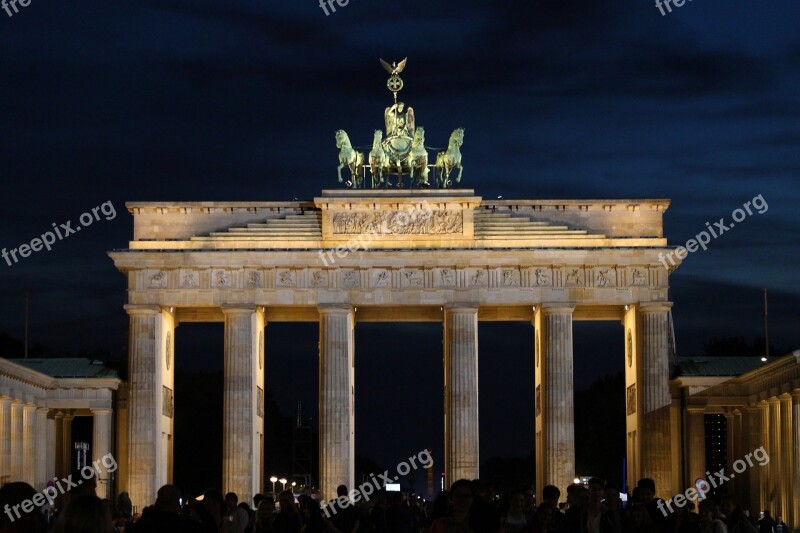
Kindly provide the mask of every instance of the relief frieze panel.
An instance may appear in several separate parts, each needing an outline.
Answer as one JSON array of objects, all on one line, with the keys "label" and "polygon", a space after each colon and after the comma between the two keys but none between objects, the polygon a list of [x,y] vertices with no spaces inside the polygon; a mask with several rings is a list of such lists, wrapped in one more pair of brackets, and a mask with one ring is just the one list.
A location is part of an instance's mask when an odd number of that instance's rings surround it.
[{"label": "relief frieze panel", "polygon": [[421,269],[408,268],[403,270],[402,279],[402,287],[405,288],[419,289],[424,288],[424,271]]},{"label": "relief frieze panel", "polygon": [[602,266],[593,268],[593,283],[595,287],[603,288],[610,287],[614,287],[617,285],[616,270],[611,266]]},{"label": "relief frieze panel", "polygon": [[390,271],[383,269],[374,269],[371,274],[371,282],[373,288],[391,288],[392,284],[392,279]]},{"label": "relief frieze panel", "polygon": [[153,271],[147,271],[148,284],[148,288],[153,289],[162,289],[167,288],[168,281],[167,276],[167,272],[160,270]]},{"label": "relief frieze panel", "polygon": [[447,267],[445,268],[440,268],[434,269],[434,273],[433,286],[436,288],[455,288],[457,285],[456,269]]},{"label": "relief frieze panel", "polygon": [[627,276],[628,286],[638,286],[643,287],[649,285],[649,270],[645,267],[638,267],[629,267],[627,271]]},{"label": "relief frieze panel", "polygon": [[215,269],[212,273],[212,288],[231,288],[233,285],[232,274],[229,270]]},{"label": "relief frieze panel", "polygon": [[371,234],[376,235],[423,235],[462,234],[464,225],[463,212],[459,211],[437,210],[423,210],[412,212],[401,210],[384,211],[337,213],[333,213],[333,233],[340,235]]},{"label": "relief frieze panel", "polygon": [[214,268],[201,270],[180,268],[172,270],[148,269],[135,272],[132,277],[134,290],[261,289],[366,289],[371,288],[394,289],[462,289],[485,288],[489,289],[604,288],[609,289],[632,288],[657,289],[660,285],[657,267],[635,266],[558,265],[554,266],[498,267],[493,268],[457,266],[426,268],[422,267],[328,268],[294,268],[284,267],[260,269],[253,268],[235,269]]},{"label": "relief frieze panel", "polygon": [[483,269],[467,269],[467,288],[473,288],[488,287],[488,277],[487,270]]},{"label": "relief frieze panel", "polygon": [[276,272],[276,288],[292,288],[296,287],[297,273],[295,270],[289,269],[278,269]]},{"label": "relief frieze panel", "polygon": [[325,288],[329,288],[329,275],[327,270],[311,270],[309,280],[309,286],[316,289]]},{"label": "relief frieze panel", "polygon": [[352,289],[361,287],[360,277],[360,273],[358,270],[350,269],[346,269],[341,271],[341,279],[342,281],[341,286],[346,289]]},{"label": "relief frieze panel", "polygon": [[534,267],[531,272],[531,279],[530,286],[535,287],[553,287],[553,271],[551,268],[539,267]]},{"label": "relief frieze panel", "polygon": [[262,272],[258,270],[251,270],[247,269],[249,270],[245,270],[245,288],[264,288],[264,277]]},{"label": "relief frieze panel", "polygon": [[581,287],[585,286],[585,282],[584,267],[576,267],[570,266],[565,268],[563,274],[563,286],[568,287]]},{"label": "relief frieze panel", "polygon": [[185,270],[181,269],[179,276],[179,284],[181,289],[192,289],[200,287],[200,276],[199,272],[192,270]]}]

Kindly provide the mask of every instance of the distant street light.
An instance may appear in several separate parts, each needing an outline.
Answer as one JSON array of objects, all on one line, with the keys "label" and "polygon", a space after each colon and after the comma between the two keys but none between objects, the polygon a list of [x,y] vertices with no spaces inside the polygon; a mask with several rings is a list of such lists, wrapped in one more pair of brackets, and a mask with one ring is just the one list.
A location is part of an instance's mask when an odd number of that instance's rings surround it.
[{"label": "distant street light", "polygon": [[282,490],[285,490],[286,482],[287,484],[287,479],[283,478],[282,478],[278,480],[282,485]]},{"label": "distant street light", "polygon": [[275,494],[275,484],[278,480],[279,479],[275,476],[272,476],[268,479],[272,482],[273,486],[273,494]]}]

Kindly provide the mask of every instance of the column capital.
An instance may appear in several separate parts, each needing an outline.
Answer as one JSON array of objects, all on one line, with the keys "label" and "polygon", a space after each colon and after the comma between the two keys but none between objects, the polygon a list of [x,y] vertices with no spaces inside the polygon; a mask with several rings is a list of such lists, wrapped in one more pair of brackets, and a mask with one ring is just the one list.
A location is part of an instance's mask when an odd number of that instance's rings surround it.
[{"label": "column capital", "polygon": [[161,313],[162,311],[161,307],[157,305],[149,305],[129,304],[125,304],[124,308],[128,315],[134,316],[135,315],[155,315]]},{"label": "column capital", "polygon": [[480,304],[468,302],[464,303],[450,303],[443,306],[445,312],[454,313],[454,312],[473,313],[477,313]]},{"label": "column capital", "polygon": [[97,408],[90,408],[90,410],[93,416],[95,416],[99,414],[108,414],[112,413],[113,410],[111,408],[103,407],[99,407]]},{"label": "column capital", "polygon": [[793,391],[792,390],[791,395],[794,404],[800,404],[800,389],[797,389]]},{"label": "column capital", "polygon": [[259,312],[260,306],[245,304],[247,305],[235,304],[226,304],[219,306],[222,313],[226,315],[231,314],[253,314]]},{"label": "column capital", "polygon": [[353,306],[345,304],[325,304],[321,305],[317,306],[319,314],[349,314],[354,313]]},{"label": "column capital", "polygon": [[637,304],[637,305],[641,313],[662,313],[669,312],[673,306],[673,302],[641,302]]},{"label": "column capital", "polygon": [[540,311],[545,314],[552,314],[556,313],[567,314],[571,314],[574,312],[576,305],[575,303],[567,302],[560,302],[558,303],[543,303],[538,306]]},{"label": "column capital", "polygon": [[37,413],[42,413],[43,411],[46,415],[50,411],[47,407],[37,406],[37,410],[36,408]]},{"label": "column capital", "polygon": [[780,404],[780,400],[777,396],[773,396],[767,399],[767,403],[771,405],[778,405]]},{"label": "column capital", "polygon": [[705,414],[706,410],[706,406],[698,407],[700,406],[688,406],[687,405],[686,410],[689,414]]}]

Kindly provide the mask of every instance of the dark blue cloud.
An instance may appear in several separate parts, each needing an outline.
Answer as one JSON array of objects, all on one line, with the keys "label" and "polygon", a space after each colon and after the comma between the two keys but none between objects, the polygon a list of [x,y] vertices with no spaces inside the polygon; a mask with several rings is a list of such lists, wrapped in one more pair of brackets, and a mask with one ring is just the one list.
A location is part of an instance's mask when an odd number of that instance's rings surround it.
[{"label": "dark blue cloud", "polygon": [[[21,293],[33,290],[36,341],[62,349],[102,346],[117,354],[124,338],[124,281],[104,252],[127,245],[132,225],[122,206],[128,200],[255,200],[309,198],[335,183],[334,130],[344,127],[357,143],[368,143],[390,97],[377,59],[410,56],[403,99],[414,107],[432,145],[443,145],[453,127],[466,127],[464,183],[485,197],[560,198],[668,197],[673,202],[665,217],[667,238],[678,245],[760,193],[769,204],[769,212],[753,216],[711,244],[708,251],[692,254],[672,277],[675,321],[681,353],[699,353],[703,342],[718,336],[760,333],[760,287],[769,287],[775,299],[773,337],[777,345],[796,346],[798,236],[800,191],[800,43],[796,30],[800,4],[793,0],[775,0],[763,5],[741,0],[695,0],[663,18],[651,1],[504,1],[500,3],[354,0],[326,18],[315,0],[264,3],[253,0],[52,3],[35,0],[12,18],[0,13],[0,113],[5,131],[0,146],[0,246],[13,247],[109,199],[116,204],[119,215],[10,268],[0,264],[0,328],[21,337]],[[578,371],[579,384],[605,370]],[[504,334],[489,333],[507,351]]]}]

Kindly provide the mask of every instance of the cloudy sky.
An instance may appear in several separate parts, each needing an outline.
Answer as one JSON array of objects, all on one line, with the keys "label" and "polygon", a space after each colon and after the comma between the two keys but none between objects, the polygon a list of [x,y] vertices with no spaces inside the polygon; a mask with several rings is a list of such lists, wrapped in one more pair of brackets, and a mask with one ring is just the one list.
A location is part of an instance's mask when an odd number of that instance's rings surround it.
[{"label": "cloudy sky", "polygon": [[[762,287],[770,290],[770,333],[775,346],[798,347],[800,187],[800,4],[795,0],[693,0],[663,16],[649,0],[507,1],[503,2],[354,0],[326,16],[315,0],[267,1],[113,1],[49,2],[34,0],[10,17],[0,10],[0,115],[4,132],[0,146],[0,247],[12,249],[108,200],[118,214],[11,266],[0,260],[0,330],[21,339],[24,291],[31,291],[31,341],[65,351],[102,348],[119,355],[125,343],[124,282],[105,252],[125,247],[133,232],[125,201],[307,199],[336,184],[334,130],[344,128],[357,144],[368,144],[390,98],[378,57],[397,60],[408,55],[403,100],[412,105],[431,145],[442,146],[453,127],[465,127],[463,184],[487,198],[671,198],[665,218],[666,235],[674,245],[682,243],[759,194],[769,210],[750,217],[710,244],[708,251],[692,254],[670,279],[679,354],[701,354],[703,343],[715,337],[762,335]],[[384,325],[360,327],[359,413],[365,453],[380,455],[381,437],[371,424],[386,419],[381,392],[410,401],[397,420],[441,433],[441,352],[438,325]],[[484,455],[524,455],[532,446],[532,431],[508,434],[507,397],[497,389],[513,384],[521,418],[532,419],[532,358],[529,325],[482,325],[482,435]],[[297,400],[316,404],[316,331],[313,325],[276,325],[271,336],[270,388],[287,414]],[[621,328],[610,324],[576,327],[576,382],[583,388],[597,376],[621,370]],[[221,329],[187,325],[177,336],[186,368],[221,369]],[[391,449],[395,456],[420,450],[421,431]],[[386,353],[369,344],[390,336],[392,347]]]}]

